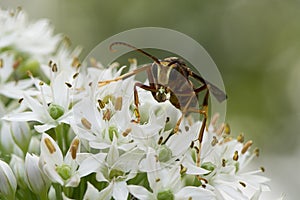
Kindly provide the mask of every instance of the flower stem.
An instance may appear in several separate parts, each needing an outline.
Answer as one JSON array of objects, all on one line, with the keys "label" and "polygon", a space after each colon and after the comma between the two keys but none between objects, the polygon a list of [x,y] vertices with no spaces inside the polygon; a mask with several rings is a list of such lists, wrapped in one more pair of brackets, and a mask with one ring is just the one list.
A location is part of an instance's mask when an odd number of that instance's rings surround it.
[{"label": "flower stem", "polygon": [[64,138],[64,128],[63,124],[59,124],[56,128],[55,126],[55,130],[56,138],[57,142],[60,148],[64,155],[65,151]]},{"label": "flower stem", "polygon": [[62,195],[62,186],[60,184],[56,183],[54,184],[53,185],[53,186],[55,190],[56,196],[56,200],[63,200]]}]

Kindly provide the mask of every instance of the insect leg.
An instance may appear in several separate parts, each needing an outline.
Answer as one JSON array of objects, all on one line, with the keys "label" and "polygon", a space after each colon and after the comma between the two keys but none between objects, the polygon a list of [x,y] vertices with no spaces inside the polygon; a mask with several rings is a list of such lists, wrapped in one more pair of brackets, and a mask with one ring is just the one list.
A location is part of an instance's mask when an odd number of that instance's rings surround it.
[{"label": "insect leg", "polygon": [[112,82],[115,82],[120,80],[124,80],[136,74],[149,69],[152,66],[150,65],[146,65],[146,66],[139,68],[136,69],[130,72],[124,74],[120,76],[110,80],[99,81],[98,84],[99,88],[100,87],[104,86]]},{"label": "insect leg", "polygon": [[137,89],[137,87],[139,87],[143,89],[148,91],[155,92],[156,90],[155,88],[151,86],[145,85],[139,82],[136,82],[134,85],[134,103],[136,107],[134,112],[136,117],[136,120],[132,120],[132,122],[139,123],[140,123],[140,115],[138,107],[139,105],[139,99]]},{"label": "insect leg", "polygon": [[199,88],[195,90],[195,91],[199,92],[197,94],[205,89],[207,89],[206,94],[205,92],[205,97],[204,97],[202,105],[202,109],[199,109],[189,108],[188,111],[191,112],[199,113],[204,115],[204,118],[203,118],[201,127],[199,132],[198,139],[199,145],[197,155],[197,160],[196,162],[197,166],[200,166],[200,159],[202,143],[204,132],[205,129],[208,116],[208,108],[209,90],[203,86]]}]

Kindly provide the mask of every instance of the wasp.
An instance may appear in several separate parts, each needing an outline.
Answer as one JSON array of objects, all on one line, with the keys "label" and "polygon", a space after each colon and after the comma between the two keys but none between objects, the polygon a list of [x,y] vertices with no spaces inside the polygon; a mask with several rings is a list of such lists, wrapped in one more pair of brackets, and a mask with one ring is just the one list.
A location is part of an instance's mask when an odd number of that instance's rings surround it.
[{"label": "wasp", "polygon": [[[98,82],[98,86],[101,87],[110,83],[126,79],[142,72],[146,72],[149,83],[147,85],[141,82],[135,82],[134,87],[134,98],[135,112],[136,119],[131,121],[136,123],[140,123],[139,100],[137,88],[140,88],[150,92],[155,100],[158,102],[164,102],[168,100],[174,106],[182,112],[181,116],[178,120],[174,128],[174,133],[178,133],[180,124],[185,116],[190,113],[198,113],[203,116],[202,124],[198,135],[199,147],[197,151],[198,153],[198,159],[197,164],[200,164],[200,153],[202,140],[208,117],[209,95],[212,94],[220,103],[227,99],[227,95],[220,89],[190,69],[183,60],[177,57],[169,57],[161,60],[143,50],[125,42],[114,42],[109,47],[111,51],[114,51],[112,46],[119,45],[123,45],[143,54],[153,60],[153,64],[148,64],[110,80],[106,80]],[[199,94],[204,92],[204,97],[202,101],[201,107],[199,107]],[[196,87],[191,80],[192,78],[199,82],[202,86]]]}]

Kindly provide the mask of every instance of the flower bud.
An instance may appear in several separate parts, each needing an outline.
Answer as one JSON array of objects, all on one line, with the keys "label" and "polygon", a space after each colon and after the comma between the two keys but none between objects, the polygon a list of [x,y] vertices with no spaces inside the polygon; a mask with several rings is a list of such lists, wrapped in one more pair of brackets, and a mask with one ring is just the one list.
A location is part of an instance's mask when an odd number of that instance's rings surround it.
[{"label": "flower bud", "polygon": [[64,113],[64,108],[62,106],[55,104],[50,104],[48,110],[49,113],[51,117],[55,120],[62,116]]},{"label": "flower bud", "polygon": [[26,185],[24,178],[25,176],[25,172],[24,165],[25,167],[24,161],[23,159],[13,154],[11,158],[10,163],[9,163],[11,168],[15,175],[19,186],[20,186],[25,189]]},{"label": "flower bud", "polygon": [[17,186],[17,182],[15,177],[9,165],[3,161],[1,159],[0,162],[0,193],[5,197],[8,199],[14,199]]},{"label": "flower bud", "polygon": [[12,122],[11,127],[12,136],[16,144],[20,147],[23,152],[27,152],[29,143],[31,138],[31,135],[29,127],[27,123],[25,122]]},{"label": "flower bud", "polygon": [[172,191],[168,190],[164,190],[166,191],[162,191],[157,194],[157,199],[160,200],[174,200],[174,193],[173,195]]},{"label": "flower bud", "polygon": [[31,155],[27,153],[25,159],[25,174],[27,181],[28,186],[32,192],[33,192],[36,194],[43,194],[47,193],[48,189],[50,185],[50,182],[47,176],[43,173],[39,167],[38,162],[39,164],[39,158],[35,155]]}]

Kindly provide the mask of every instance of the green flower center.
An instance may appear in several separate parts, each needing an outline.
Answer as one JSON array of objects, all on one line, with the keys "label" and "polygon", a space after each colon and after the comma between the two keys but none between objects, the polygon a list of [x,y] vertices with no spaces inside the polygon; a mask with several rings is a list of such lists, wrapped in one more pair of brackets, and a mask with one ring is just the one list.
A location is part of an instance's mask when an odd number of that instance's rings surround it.
[{"label": "green flower center", "polygon": [[116,127],[112,126],[110,126],[108,130],[109,136],[109,138],[112,142],[113,140],[114,135],[117,139],[118,137],[118,131]]},{"label": "green flower center", "polygon": [[163,191],[162,191],[157,194],[157,200],[174,200],[174,196],[172,192],[173,191],[167,190]]},{"label": "green flower center", "polygon": [[48,111],[51,117],[55,120],[62,116],[64,113],[64,109],[63,107],[56,104],[50,104],[48,108]]},{"label": "green flower center", "polygon": [[71,176],[71,167],[68,165],[63,164],[63,165],[56,168],[57,173],[65,180],[68,180]]},{"label": "green flower center", "polygon": [[161,147],[159,151],[158,160],[161,162],[166,162],[172,158],[172,151],[165,145],[161,145]]},{"label": "green flower center", "polygon": [[202,163],[201,167],[211,172],[215,169],[216,166],[212,163],[210,162],[206,162]]},{"label": "green flower center", "polygon": [[124,172],[120,170],[114,169],[112,169],[109,174],[109,179],[112,180],[113,178],[117,178],[124,175]]}]

